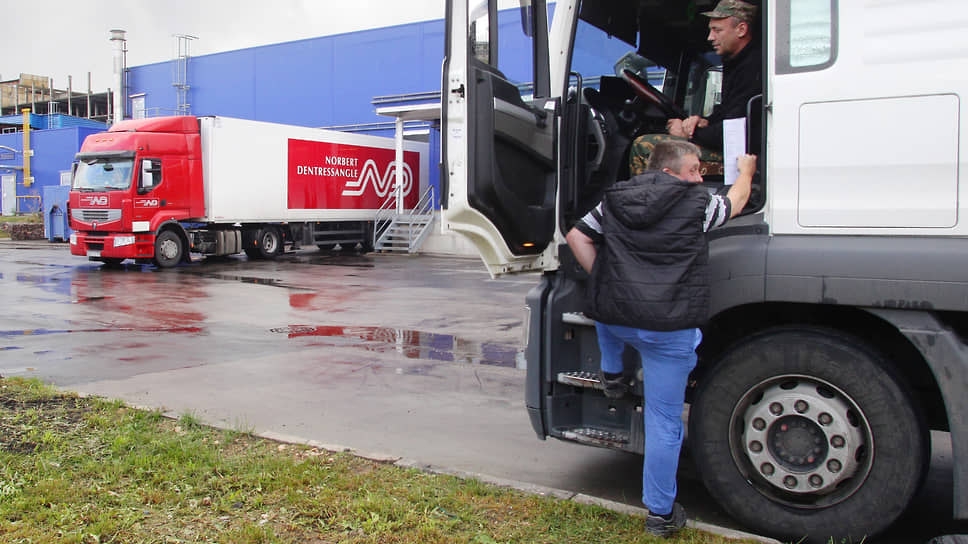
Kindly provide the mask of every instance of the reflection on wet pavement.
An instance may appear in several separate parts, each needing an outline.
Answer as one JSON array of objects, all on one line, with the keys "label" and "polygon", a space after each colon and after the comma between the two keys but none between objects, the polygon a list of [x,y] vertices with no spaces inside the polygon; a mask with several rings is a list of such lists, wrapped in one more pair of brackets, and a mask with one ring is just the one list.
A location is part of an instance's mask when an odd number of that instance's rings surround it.
[{"label": "reflection on wet pavement", "polygon": [[363,255],[341,254],[337,253],[332,255],[323,253],[288,253],[283,257],[292,262],[306,264],[349,267],[368,268],[374,268],[374,264],[371,259]]},{"label": "reflection on wet pavement", "polygon": [[277,279],[264,278],[229,274],[200,272],[201,273],[191,272],[184,272],[207,279],[212,279],[232,281],[243,283],[283,287],[292,287]]},{"label": "reflection on wet pavement", "polygon": [[124,332],[140,332],[153,333],[157,332],[174,333],[198,333],[204,330],[199,327],[178,327],[174,328],[152,327],[145,328],[123,327],[115,327],[113,328],[79,329],[43,329],[0,331],[0,337],[36,336],[58,334],[83,333]]},{"label": "reflection on wet pavement", "polygon": [[287,334],[289,339],[304,337],[323,337],[332,340],[313,345],[362,347],[366,350],[384,352],[395,351],[410,359],[426,359],[451,362],[518,368],[521,349],[515,345],[487,342],[476,342],[451,335],[420,331],[382,327],[354,326],[320,326],[292,325],[287,327],[273,328],[270,332]]}]

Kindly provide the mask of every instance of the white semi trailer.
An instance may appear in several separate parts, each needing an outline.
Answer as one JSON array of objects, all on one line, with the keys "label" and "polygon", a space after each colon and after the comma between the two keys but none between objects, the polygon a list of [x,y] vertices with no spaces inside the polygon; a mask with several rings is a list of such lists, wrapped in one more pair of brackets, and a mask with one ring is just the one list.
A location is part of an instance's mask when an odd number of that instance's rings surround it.
[{"label": "white semi trailer", "polygon": [[213,116],[201,117],[181,116],[132,120],[116,123],[109,131],[88,136],[77,155],[70,198],[71,253],[114,265],[126,259],[153,261],[163,267],[176,266],[193,252],[209,255],[225,255],[243,252],[254,258],[272,258],[284,249],[285,244],[354,247],[359,243],[365,251],[373,245],[374,218],[380,209],[396,209],[398,197],[402,208],[413,208],[427,184],[428,144],[405,141],[399,155],[393,139],[305,127]]}]

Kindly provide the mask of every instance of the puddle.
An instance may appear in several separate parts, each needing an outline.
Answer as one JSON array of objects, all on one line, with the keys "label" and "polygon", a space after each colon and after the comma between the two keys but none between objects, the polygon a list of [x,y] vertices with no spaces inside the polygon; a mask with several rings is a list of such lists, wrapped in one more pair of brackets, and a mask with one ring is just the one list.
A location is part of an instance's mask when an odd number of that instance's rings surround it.
[{"label": "puddle", "polygon": [[515,345],[492,342],[478,342],[451,335],[421,331],[380,327],[356,326],[320,326],[292,325],[292,326],[270,329],[274,333],[287,334],[288,338],[311,337],[322,337],[332,340],[328,345],[358,347],[371,351],[387,352],[394,351],[413,359],[425,359],[458,363],[486,365],[513,368],[524,368],[519,366],[519,355],[522,349]]},{"label": "puddle", "polygon": [[36,329],[13,331],[0,331],[0,337],[9,337],[38,336],[60,334],[85,333],[126,332],[161,333],[200,333],[204,329],[197,327],[188,327],[166,328],[160,327],[148,328],[118,327],[116,328],[80,329]]},{"label": "puddle", "polygon": [[71,284],[70,278],[48,275],[25,274],[21,273],[15,276],[16,282],[30,284],[46,292],[69,295],[70,294]]},{"label": "puddle", "polygon": [[356,268],[375,268],[374,264],[371,260],[364,256],[347,254],[331,254],[319,252],[321,253],[287,253],[285,257],[287,261],[302,264],[333,266],[351,267]]},{"label": "puddle", "polygon": [[208,279],[232,281],[251,284],[290,288],[291,287],[280,280],[276,279],[237,275],[219,273],[199,272],[189,271],[185,273]]},{"label": "puddle", "polygon": [[115,298],[112,296],[89,296],[85,297],[79,297],[76,299],[70,302],[76,304],[81,304],[90,302],[94,302],[112,299]]}]

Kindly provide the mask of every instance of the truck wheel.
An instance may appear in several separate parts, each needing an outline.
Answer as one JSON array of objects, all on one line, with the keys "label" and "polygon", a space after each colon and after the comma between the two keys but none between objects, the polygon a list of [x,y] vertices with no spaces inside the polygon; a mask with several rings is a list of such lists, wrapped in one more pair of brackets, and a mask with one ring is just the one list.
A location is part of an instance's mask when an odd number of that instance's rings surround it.
[{"label": "truck wheel", "polygon": [[181,239],[178,234],[171,230],[164,230],[156,237],[155,244],[154,261],[157,266],[161,268],[168,268],[176,266],[182,259],[184,255],[184,246]]},{"label": "truck wheel", "polygon": [[703,379],[690,410],[690,449],[707,489],[722,506],[745,525],[779,538],[820,543],[863,540],[887,528],[905,509],[921,484],[930,457],[927,431],[908,393],[892,375],[884,361],[859,341],[829,330],[778,328],[761,333],[732,348]]},{"label": "truck wheel", "polygon": [[259,257],[266,259],[272,259],[282,252],[283,246],[283,241],[280,231],[274,227],[265,227],[260,231],[257,239],[258,243]]}]

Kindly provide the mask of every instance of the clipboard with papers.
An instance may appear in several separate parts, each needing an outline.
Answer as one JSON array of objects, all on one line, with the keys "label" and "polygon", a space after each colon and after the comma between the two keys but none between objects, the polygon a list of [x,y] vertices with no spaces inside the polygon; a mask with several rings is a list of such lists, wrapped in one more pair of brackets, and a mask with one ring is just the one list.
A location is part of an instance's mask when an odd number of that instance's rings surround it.
[{"label": "clipboard with papers", "polygon": [[737,118],[723,120],[724,164],[724,181],[726,185],[732,185],[738,176],[737,158],[742,155],[747,153],[746,144],[746,118]]}]

